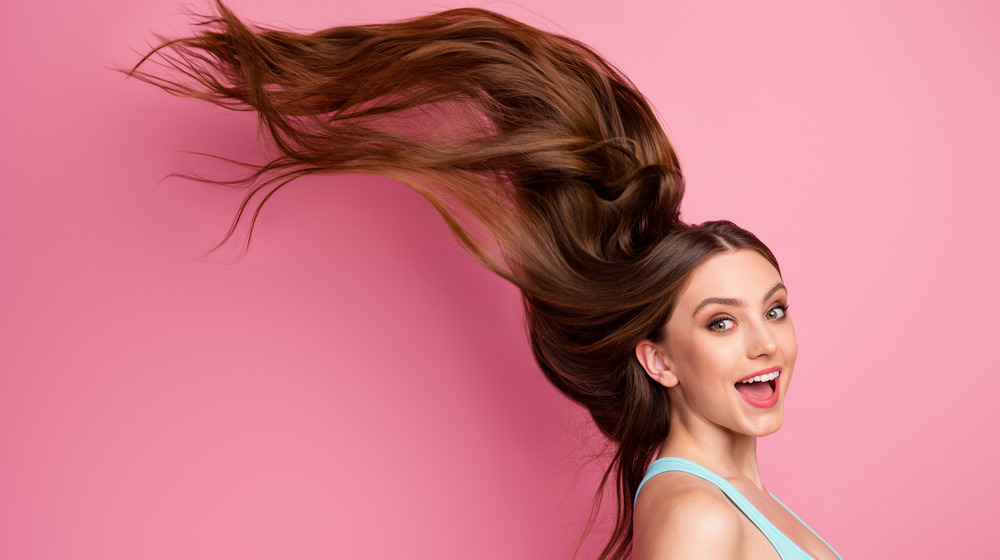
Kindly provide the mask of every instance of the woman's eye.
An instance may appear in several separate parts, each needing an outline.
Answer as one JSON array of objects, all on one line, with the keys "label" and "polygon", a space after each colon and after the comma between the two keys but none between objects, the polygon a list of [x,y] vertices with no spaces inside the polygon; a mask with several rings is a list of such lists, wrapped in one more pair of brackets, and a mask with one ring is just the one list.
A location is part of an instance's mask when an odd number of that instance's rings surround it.
[{"label": "woman's eye", "polygon": [[766,319],[773,320],[783,318],[786,314],[786,306],[776,306],[768,311],[766,315]]},{"label": "woman's eye", "polygon": [[709,329],[716,331],[726,331],[735,326],[735,322],[731,319],[727,318],[720,318],[713,321],[709,324]]}]

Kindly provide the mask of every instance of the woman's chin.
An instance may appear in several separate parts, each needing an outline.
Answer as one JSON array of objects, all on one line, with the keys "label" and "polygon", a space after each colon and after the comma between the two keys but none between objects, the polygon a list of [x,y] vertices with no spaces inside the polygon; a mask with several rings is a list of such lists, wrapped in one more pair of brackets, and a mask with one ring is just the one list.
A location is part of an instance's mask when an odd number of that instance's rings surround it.
[{"label": "woman's chin", "polygon": [[764,415],[759,415],[755,418],[750,419],[747,434],[756,437],[764,437],[772,434],[778,431],[783,424],[783,411],[780,404],[767,412],[769,413]]}]

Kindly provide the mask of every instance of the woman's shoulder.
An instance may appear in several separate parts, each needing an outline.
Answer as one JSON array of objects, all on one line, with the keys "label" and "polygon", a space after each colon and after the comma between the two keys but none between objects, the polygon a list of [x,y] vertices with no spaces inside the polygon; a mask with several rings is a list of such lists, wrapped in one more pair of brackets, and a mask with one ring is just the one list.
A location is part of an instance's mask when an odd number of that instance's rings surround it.
[{"label": "woman's shoulder", "polygon": [[643,487],[635,504],[633,537],[634,557],[638,560],[657,560],[675,558],[735,558],[741,556],[744,526],[741,515],[720,489],[710,482],[683,472],[666,472],[651,478]]}]

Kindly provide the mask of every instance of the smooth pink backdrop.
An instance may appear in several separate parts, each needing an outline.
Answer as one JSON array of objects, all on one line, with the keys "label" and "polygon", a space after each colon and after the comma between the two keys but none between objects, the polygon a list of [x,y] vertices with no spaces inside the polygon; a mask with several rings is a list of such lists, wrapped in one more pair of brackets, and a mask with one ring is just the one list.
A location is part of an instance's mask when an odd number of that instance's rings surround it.
[{"label": "smooth pink backdrop", "polygon": [[[254,118],[174,98],[108,70],[132,62],[151,32],[179,33],[189,21],[174,1],[10,2],[0,10],[0,124],[0,559],[569,558],[596,482],[587,419],[547,385],[532,363],[520,323],[516,292],[466,257],[425,202],[396,183],[372,177],[309,179],[277,195],[262,216],[251,252],[236,265],[224,254],[198,259],[221,235],[237,200],[230,194],[163,176],[196,162],[171,150],[191,149],[253,157]],[[802,347],[783,430],[761,442],[762,471],[768,486],[848,558],[980,558],[995,555],[993,530],[998,492],[996,365],[998,302],[997,154],[1000,149],[1000,8],[989,2],[579,2],[542,0],[478,4],[584,40],[622,68],[653,101],[679,151],[689,184],[683,213],[689,221],[728,217],[758,233],[779,254]],[[246,18],[303,29],[401,18],[464,4],[450,0],[361,2],[232,0],[231,5]]]}]

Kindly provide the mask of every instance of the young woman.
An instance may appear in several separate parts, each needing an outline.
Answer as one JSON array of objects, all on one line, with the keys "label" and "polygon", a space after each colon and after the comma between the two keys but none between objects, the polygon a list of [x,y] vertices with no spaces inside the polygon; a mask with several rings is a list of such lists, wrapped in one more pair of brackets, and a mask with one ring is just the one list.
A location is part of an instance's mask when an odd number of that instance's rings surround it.
[{"label": "young woman", "polygon": [[[687,225],[678,216],[684,183],[675,154],[645,99],[624,76],[584,45],[484,10],[460,9],[393,24],[340,27],[309,34],[249,28],[220,3],[219,16],[204,23],[196,36],[162,41],[130,74],[173,93],[205,99],[229,108],[255,110],[278,155],[245,179],[249,192],[233,227],[246,215],[251,223],[270,194],[298,176],[321,173],[369,172],[401,179],[428,199],[471,253],[484,265],[515,284],[522,292],[533,352],[542,371],[559,390],[587,409],[614,449],[603,484],[613,484],[617,494],[617,524],[600,558],[837,558],[833,550],[765,490],[757,469],[755,439],[778,430],[796,355],[795,337],[779,268],[774,256],[754,235],[726,221]],[[168,68],[147,69],[153,58]]]}]

